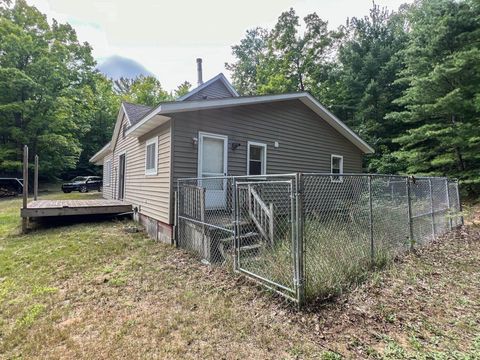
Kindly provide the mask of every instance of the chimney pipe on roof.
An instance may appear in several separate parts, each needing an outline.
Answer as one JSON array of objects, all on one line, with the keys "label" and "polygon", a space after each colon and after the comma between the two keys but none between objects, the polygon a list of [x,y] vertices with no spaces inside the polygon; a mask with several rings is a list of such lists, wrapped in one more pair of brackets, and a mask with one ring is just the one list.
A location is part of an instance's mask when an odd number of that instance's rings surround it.
[{"label": "chimney pipe on roof", "polygon": [[197,72],[198,86],[202,85],[203,84],[202,73],[202,60],[201,58],[197,58],[196,60],[197,64]]}]

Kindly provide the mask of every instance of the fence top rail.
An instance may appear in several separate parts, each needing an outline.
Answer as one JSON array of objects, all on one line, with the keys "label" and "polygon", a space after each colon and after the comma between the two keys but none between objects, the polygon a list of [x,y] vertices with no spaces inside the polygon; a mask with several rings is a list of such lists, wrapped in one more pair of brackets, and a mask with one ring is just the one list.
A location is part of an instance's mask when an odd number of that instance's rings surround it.
[{"label": "fence top rail", "polygon": [[[252,185],[261,184],[263,185],[267,182],[263,181],[247,181],[243,182],[237,182],[236,184],[241,186],[244,185]],[[268,183],[283,184],[287,184],[291,185],[292,183],[292,179],[290,180],[273,180]]]},{"label": "fence top rail", "polygon": [[[405,179],[410,178],[414,178],[415,180],[436,179],[443,180],[447,180],[451,182],[458,182],[458,179],[454,178],[450,178],[443,176],[428,176],[406,175],[391,174],[365,173],[338,173],[316,172],[299,172],[305,176],[312,176],[339,177],[337,176],[346,177],[366,177],[389,178]],[[231,180],[240,179],[258,179],[260,180],[268,178],[277,178],[294,177],[299,173],[286,173],[282,174],[275,174],[253,175],[227,175],[223,176],[201,177],[190,177],[177,179],[178,182],[205,180],[222,180],[233,179]]]},{"label": "fence top rail", "polygon": [[409,176],[403,175],[399,175],[379,174],[357,173],[334,173],[314,172],[310,172],[306,173],[302,173],[302,175],[307,176],[324,176],[329,177],[333,176],[338,177],[338,176],[353,177],[387,177],[402,178],[406,178]]},{"label": "fence top rail", "polygon": [[311,173],[301,173],[305,176],[330,176],[328,177],[334,176],[357,177],[379,177],[386,178],[384,177],[392,178],[407,179],[405,178],[424,179],[437,179],[453,181],[458,181],[454,178],[450,178],[442,176],[428,176],[406,175],[391,174],[365,173],[315,173],[309,172]]},{"label": "fence top rail", "polygon": [[204,188],[200,186],[191,184],[185,184],[184,187],[188,188],[192,188],[198,190],[204,190]]},{"label": "fence top rail", "polygon": [[233,176],[214,176],[210,177],[197,177],[181,178],[177,179],[177,182],[191,181],[198,180],[211,180],[209,179],[216,180],[223,180],[232,179],[235,177]]},{"label": "fence top rail", "polygon": [[204,180],[208,180],[213,179],[211,180],[228,179],[257,179],[287,177],[292,177],[292,178],[296,176],[296,173],[288,173],[284,174],[276,174],[254,175],[239,175],[235,176],[231,175],[224,176],[206,177],[199,177],[181,178],[177,179],[178,182],[183,181]]}]

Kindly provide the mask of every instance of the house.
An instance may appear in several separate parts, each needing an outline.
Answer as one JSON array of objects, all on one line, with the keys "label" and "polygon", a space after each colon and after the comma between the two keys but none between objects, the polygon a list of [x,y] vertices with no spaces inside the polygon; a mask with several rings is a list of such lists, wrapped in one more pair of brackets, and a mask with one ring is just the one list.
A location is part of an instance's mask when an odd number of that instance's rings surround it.
[{"label": "house", "polygon": [[[362,155],[372,153],[373,149],[307,92],[257,96],[240,96],[224,76],[220,74],[206,82],[202,82],[201,58],[197,60],[199,86],[175,101],[161,103],[155,107],[151,107],[123,102],[120,108],[111,141],[93,156],[90,161],[103,167],[103,196],[108,199],[119,199],[131,203],[138,211],[137,217],[147,228],[150,235],[169,244],[172,240],[172,225],[174,221],[174,193],[176,180],[180,178],[233,175],[258,175],[300,172],[357,173],[362,171]],[[225,189],[206,189],[206,208],[222,206],[222,195]]]}]

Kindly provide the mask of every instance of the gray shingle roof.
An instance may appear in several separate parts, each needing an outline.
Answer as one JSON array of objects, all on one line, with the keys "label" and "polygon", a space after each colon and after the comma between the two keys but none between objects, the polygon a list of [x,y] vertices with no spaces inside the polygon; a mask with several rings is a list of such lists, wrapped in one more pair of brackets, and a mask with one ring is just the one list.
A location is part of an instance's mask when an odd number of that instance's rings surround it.
[{"label": "gray shingle roof", "polygon": [[123,105],[132,126],[142,119],[145,115],[153,109],[152,107],[138,104],[129,103],[127,102],[123,102]]}]

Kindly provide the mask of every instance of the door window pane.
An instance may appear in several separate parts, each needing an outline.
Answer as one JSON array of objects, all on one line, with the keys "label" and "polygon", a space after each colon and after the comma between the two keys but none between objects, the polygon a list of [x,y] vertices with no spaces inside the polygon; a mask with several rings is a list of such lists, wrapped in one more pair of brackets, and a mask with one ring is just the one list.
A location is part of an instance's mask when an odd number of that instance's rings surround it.
[{"label": "door window pane", "polygon": [[211,174],[218,174],[219,176],[223,176],[224,170],[224,140],[220,139],[204,137],[203,139],[202,160],[202,174],[208,173]]},{"label": "door window pane", "polygon": [[[201,181],[201,186],[208,190],[223,190],[225,181],[223,178],[219,178],[207,179],[212,175],[205,174],[202,180]],[[214,175],[212,176],[217,177],[219,175]]]}]

